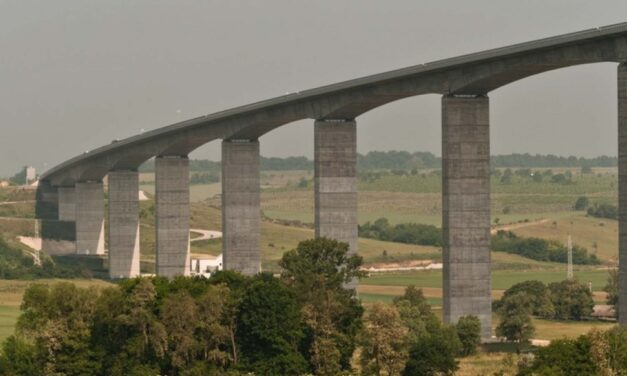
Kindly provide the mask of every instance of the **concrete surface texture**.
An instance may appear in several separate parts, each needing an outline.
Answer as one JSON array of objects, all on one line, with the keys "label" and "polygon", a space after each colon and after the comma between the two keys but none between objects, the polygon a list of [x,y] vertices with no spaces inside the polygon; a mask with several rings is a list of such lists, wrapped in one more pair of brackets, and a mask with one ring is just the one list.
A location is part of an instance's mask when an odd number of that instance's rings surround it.
[{"label": "concrete surface texture", "polygon": [[261,271],[260,236],[260,164],[259,141],[236,140],[222,142],[222,191],[223,261],[225,270],[235,270],[247,275],[253,275]]},{"label": "concrete surface texture", "polygon": [[75,185],[76,227],[76,250],[77,254],[92,255],[101,255],[105,253],[104,242],[104,195],[102,182],[99,181],[95,182],[80,182]]},{"label": "concrete surface texture", "polygon": [[[189,161],[187,157],[175,156],[164,156],[155,159],[155,211],[156,245],[156,271],[158,275],[168,277],[180,275],[188,275],[190,271],[189,244],[189,220],[190,216],[189,199]],[[137,190],[133,193],[137,196]]]},{"label": "concrete surface texture", "polygon": [[619,300],[619,322],[622,324],[627,324],[627,63],[619,64],[617,77],[618,83],[618,145],[619,167]]},{"label": "concrete surface texture", "polygon": [[59,220],[64,221],[76,221],[76,206],[75,187],[59,187],[58,192],[58,204]]},{"label": "concrete surface texture", "polygon": [[314,125],[314,180],[315,202],[315,237],[325,237],[348,243],[350,255],[357,252],[357,237],[358,229],[357,206],[357,186],[356,175],[357,165],[356,136],[356,122],[352,120],[317,120]]},{"label": "concrete surface texture", "polygon": [[442,100],[442,153],[443,249],[444,322],[455,323],[462,316],[472,314],[480,319],[482,326],[482,337],[487,338],[491,337],[491,281],[490,258],[490,187],[489,150],[489,99],[485,96],[445,96]]},{"label": "concrete surface texture", "polygon": [[139,220],[139,197],[138,193],[139,176],[137,171],[111,171],[108,175],[108,187],[109,203],[108,207],[109,233],[109,272],[110,278],[133,278],[140,275]]}]

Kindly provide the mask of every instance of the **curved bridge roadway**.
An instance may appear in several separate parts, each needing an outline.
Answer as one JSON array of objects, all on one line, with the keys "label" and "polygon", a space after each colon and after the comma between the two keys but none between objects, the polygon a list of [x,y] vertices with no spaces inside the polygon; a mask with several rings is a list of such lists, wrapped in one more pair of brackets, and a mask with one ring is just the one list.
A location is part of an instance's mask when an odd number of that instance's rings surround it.
[{"label": "curved bridge roadway", "polygon": [[[223,253],[225,267],[250,274],[260,271],[259,237],[260,223],[259,198],[259,137],[276,128],[301,119],[314,119],[316,236],[325,236],[348,242],[351,252],[357,252],[356,118],[367,111],[402,98],[433,93],[442,95],[444,282],[444,319],[454,323],[461,315],[474,314],[481,318],[484,336],[489,336],[491,315],[489,154],[489,92],[509,83],[540,73],[569,66],[601,62],[618,62],[620,206],[621,219],[627,212],[627,66],[627,22],[405,68],[288,95],[189,120],[115,142],[71,159],[49,170],[42,176],[38,196],[38,214],[48,226],[47,236],[58,237],[73,231],[77,252],[83,254],[103,253],[104,208],[102,179],[108,175],[109,255],[111,277],[131,277],[139,274],[137,175],[138,165],[156,156],[156,190],[157,274],[168,276],[189,273],[189,215],[188,154],[203,144],[218,139],[222,140],[222,169]],[[621,275],[627,275],[627,228],[621,223]],[[627,312],[627,296],[621,300],[620,312]],[[627,292],[626,278],[621,280],[621,291]],[[621,322],[627,322],[627,315],[621,315]]]}]

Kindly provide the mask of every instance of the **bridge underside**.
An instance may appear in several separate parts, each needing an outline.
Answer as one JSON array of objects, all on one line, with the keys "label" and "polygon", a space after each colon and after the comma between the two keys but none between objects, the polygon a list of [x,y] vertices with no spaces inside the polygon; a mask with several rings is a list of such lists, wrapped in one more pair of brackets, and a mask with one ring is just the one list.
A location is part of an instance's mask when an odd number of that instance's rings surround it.
[{"label": "bridge underside", "polygon": [[[315,119],[315,234],[348,242],[351,253],[357,251],[356,118],[372,109],[403,98],[425,94],[441,94],[442,101],[444,320],[453,323],[461,316],[472,314],[481,318],[483,337],[491,335],[489,140],[489,92],[504,85],[539,73],[570,66],[600,62],[627,62],[627,23],[514,46],[408,68],[298,93],[194,119],[116,142],[72,159],[43,175],[37,198],[37,213],[46,225],[42,232],[51,238],[71,230],[78,253],[102,254],[104,210],[103,179],[109,174],[109,261],[112,279],[132,277],[139,274],[137,198],[132,192],[137,189],[137,167],[148,159],[156,157],[156,270],[159,275],[170,276],[189,274],[189,167],[187,154],[209,141],[221,139],[223,149],[222,194],[224,267],[250,275],[260,271],[259,137],[281,126],[302,119]],[[627,323],[627,142],[627,69],[621,63],[618,72],[619,127],[620,297],[620,322]]]}]

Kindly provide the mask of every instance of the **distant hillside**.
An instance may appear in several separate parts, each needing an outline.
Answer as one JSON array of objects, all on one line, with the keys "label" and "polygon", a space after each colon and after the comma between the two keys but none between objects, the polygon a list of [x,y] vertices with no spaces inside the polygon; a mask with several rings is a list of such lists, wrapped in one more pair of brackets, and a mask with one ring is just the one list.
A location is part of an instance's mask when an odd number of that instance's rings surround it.
[{"label": "distant hillside", "polygon": [[[576,168],[587,167],[617,167],[617,157],[602,156],[591,158],[587,158],[571,156],[567,157],[553,155],[527,154],[521,154],[496,155],[491,157],[491,167],[495,168],[506,167],[532,168],[545,167],[572,167]],[[366,154],[358,154],[358,167],[359,171],[388,170],[441,169],[441,158],[429,152],[385,151],[372,151]],[[284,158],[274,157],[261,157],[261,169],[265,171],[313,170],[313,161],[301,156]],[[199,160],[190,160],[190,170],[195,171],[220,171],[221,165],[219,161]],[[154,160],[150,160],[140,167],[141,172],[154,172]]]}]

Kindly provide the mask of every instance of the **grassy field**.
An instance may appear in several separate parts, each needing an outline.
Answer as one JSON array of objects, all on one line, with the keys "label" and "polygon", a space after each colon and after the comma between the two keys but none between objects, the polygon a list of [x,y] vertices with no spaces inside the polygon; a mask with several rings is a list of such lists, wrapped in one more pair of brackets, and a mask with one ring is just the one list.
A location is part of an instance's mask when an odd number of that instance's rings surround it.
[{"label": "grassy field", "polygon": [[519,235],[530,237],[537,237],[549,239],[553,239],[565,242],[570,233],[572,237],[573,243],[586,247],[590,252],[595,253],[600,259],[608,261],[613,264],[617,264],[618,250],[618,221],[585,216],[585,213],[577,213],[567,217],[555,218],[551,221],[522,228],[515,231]]},{"label": "grassy field", "polygon": [[[200,202],[213,197],[221,193],[221,183],[211,183],[213,184],[208,184],[190,185],[190,202]],[[155,188],[154,184],[142,184],[139,188],[150,195],[154,195]]]},{"label": "grassy field", "polygon": [[[388,286],[405,286],[414,285],[418,287],[442,288],[442,272],[438,270],[431,271],[422,271],[387,273],[374,273],[360,282],[365,285]],[[547,283],[562,281],[566,276],[566,268],[562,270],[497,270],[492,272],[492,288],[495,290],[504,290],[517,283],[529,280],[537,280]],[[592,282],[593,291],[602,291],[607,281],[608,272],[604,270],[576,270],[575,275],[579,280],[585,283]]]},{"label": "grassy field", "polygon": [[[571,184],[552,183],[548,178],[541,182],[533,182],[530,178],[514,176],[510,184],[504,184],[494,176],[491,183],[492,197],[491,207],[493,220],[499,218],[500,224],[527,219],[531,220],[549,217],[558,212],[570,212],[577,198],[584,195],[590,198],[591,202],[617,203],[617,180],[615,169],[598,169],[596,174],[582,174],[574,173]],[[359,181],[359,220],[361,224],[385,216],[391,223],[412,222],[441,225],[441,177],[438,173],[413,176],[387,175],[372,181]],[[310,184],[307,188],[296,188],[292,185],[276,189],[266,189],[262,194],[262,209],[267,217],[296,220],[308,223],[313,222],[313,189]]]},{"label": "grassy field", "polygon": [[16,324],[20,313],[19,306],[4,306],[0,305],[0,343],[4,342],[5,339],[13,334],[15,329]]},{"label": "grassy field", "polygon": [[[593,329],[607,330],[616,324],[615,323],[595,321],[582,321],[580,322],[566,321],[546,320],[534,318],[533,323],[536,329],[534,338],[538,339],[549,340],[558,339],[566,337],[576,337],[584,334]],[[497,324],[495,320],[493,324]]]},{"label": "grassy field", "polygon": [[28,201],[35,200],[35,195],[36,191],[35,189],[19,187],[6,187],[4,188],[0,188],[0,202]]},{"label": "grassy field", "polygon": [[[262,171],[260,175],[260,184],[262,189],[270,190],[277,189],[296,189],[302,178],[311,181],[313,177],[313,171]],[[190,202],[201,202],[213,198],[221,193],[221,182],[208,184],[198,184],[190,185]],[[154,196],[154,173],[145,173],[140,173],[140,189]],[[191,171],[190,175],[196,173]]]}]

